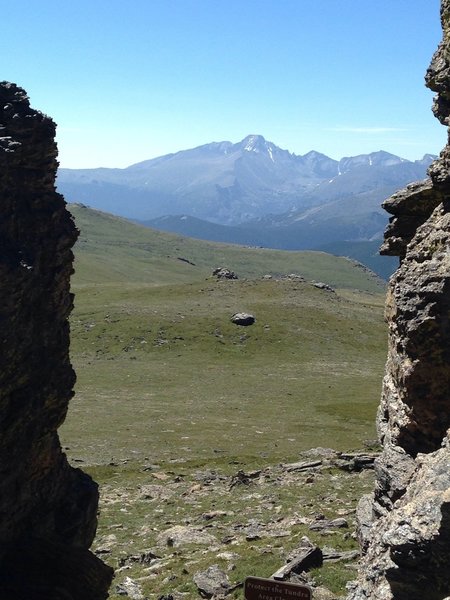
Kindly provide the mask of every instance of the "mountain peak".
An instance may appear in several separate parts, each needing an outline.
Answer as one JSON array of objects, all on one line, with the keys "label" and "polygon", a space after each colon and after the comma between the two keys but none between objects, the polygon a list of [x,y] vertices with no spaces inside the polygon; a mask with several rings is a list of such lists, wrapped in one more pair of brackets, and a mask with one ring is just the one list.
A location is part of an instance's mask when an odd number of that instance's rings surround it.
[{"label": "mountain peak", "polygon": [[246,151],[261,152],[265,152],[268,148],[268,144],[262,135],[251,134],[253,135],[249,135],[242,140],[239,145]]}]

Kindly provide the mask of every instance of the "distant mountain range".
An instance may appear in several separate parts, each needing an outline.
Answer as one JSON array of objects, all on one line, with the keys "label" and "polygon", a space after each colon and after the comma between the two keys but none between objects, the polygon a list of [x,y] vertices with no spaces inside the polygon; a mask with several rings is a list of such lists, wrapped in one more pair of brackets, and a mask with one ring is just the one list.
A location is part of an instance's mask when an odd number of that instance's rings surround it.
[{"label": "distant mountain range", "polygon": [[370,242],[375,248],[387,223],[387,215],[381,208],[381,202],[395,191],[411,182],[426,177],[426,170],[435,157],[427,154],[421,160],[409,161],[384,151],[334,160],[314,150],[300,157],[282,149],[258,135],[250,135],[238,143],[216,142],[135,164],[125,169],[60,169],[58,173],[58,188],[69,202],[80,202],[95,208],[143,222],[149,226],[198,238],[285,249],[317,249],[336,244],[350,248],[361,247]]}]

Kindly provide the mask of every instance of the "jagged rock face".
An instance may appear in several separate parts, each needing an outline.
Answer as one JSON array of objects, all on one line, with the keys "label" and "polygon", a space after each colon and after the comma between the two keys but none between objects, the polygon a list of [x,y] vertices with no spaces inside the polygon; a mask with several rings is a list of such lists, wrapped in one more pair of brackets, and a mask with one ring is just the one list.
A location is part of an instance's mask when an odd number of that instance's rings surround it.
[{"label": "jagged rock face", "polygon": [[371,527],[365,534],[365,552],[360,569],[359,579],[350,591],[349,598],[356,600],[370,599],[385,600],[442,600],[450,595],[450,576],[448,565],[450,542],[450,452],[447,438],[443,448],[427,455],[420,455],[414,462],[413,474],[409,473],[408,488],[389,510],[385,510],[383,515],[372,519]]},{"label": "jagged rock face", "polygon": [[14,84],[2,82],[0,88],[0,335],[1,342],[0,371],[0,588],[5,598],[49,598],[95,599],[106,598],[112,570],[87,551],[95,535],[98,498],[97,486],[87,475],[69,466],[60,446],[57,430],[65,418],[75,379],[69,359],[69,333],[68,316],[73,306],[69,286],[73,257],[71,249],[77,237],[77,231],[61,196],[54,189],[57,149],[54,141],[55,125],[51,119],[31,108],[25,92]]},{"label": "jagged rock face", "polygon": [[441,20],[443,32],[443,38],[437,50],[433,56],[429,67],[426,74],[426,83],[429,88],[437,93],[433,103],[433,113],[443,125],[450,125],[449,119],[450,113],[450,58],[449,49],[450,27],[450,0],[441,0]]},{"label": "jagged rock face", "polygon": [[429,452],[438,449],[450,425],[450,321],[450,214],[445,203],[441,203],[434,210],[429,218],[417,229],[399,268],[391,280],[386,305],[386,314],[389,325],[390,343],[379,422],[382,435],[388,437],[391,444],[402,447],[410,455],[414,457],[420,452]]},{"label": "jagged rock face", "polygon": [[[384,206],[393,216],[385,235],[381,253],[400,256],[400,266],[390,281],[386,304],[386,316],[389,328],[389,350],[377,423],[383,451],[376,465],[376,485],[373,495],[362,500],[358,508],[360,543],[364,553],[357,580],[351,587],[348,600],[423,600],[442,600],[450,596],[450,571],[448,567],[450,552],[450,216],[450,148],[448,144],[429,171],[430,180],[410,185],[385,202]],[[443,0],[441,10],[443,39],[426,74],[427,85],[438,93],[432,110],[442,123],[450,126],[450,0]]]}]

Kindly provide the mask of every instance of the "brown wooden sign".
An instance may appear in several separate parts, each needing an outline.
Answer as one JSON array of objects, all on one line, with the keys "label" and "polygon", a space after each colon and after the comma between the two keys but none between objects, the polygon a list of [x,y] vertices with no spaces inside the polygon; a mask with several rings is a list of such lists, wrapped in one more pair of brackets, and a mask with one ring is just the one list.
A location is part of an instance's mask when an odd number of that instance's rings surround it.
[{"label": "brown wooden sign", "polygon": [[244,589],[244,596],[245,600],[312,600],[312,591],[308,586],[279,581],[271,579],[266,579],[253,577],[249,577],[245,580]]}]

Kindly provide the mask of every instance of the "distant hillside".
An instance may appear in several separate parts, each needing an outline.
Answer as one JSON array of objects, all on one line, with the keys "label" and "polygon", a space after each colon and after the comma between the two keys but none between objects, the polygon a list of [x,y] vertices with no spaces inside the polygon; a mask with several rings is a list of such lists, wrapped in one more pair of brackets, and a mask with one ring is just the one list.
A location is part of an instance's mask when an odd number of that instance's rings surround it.
[{"label": "distant hillside", "polygon": [[276,275],[296,273],[310,280],[323,281],[334,287],[379,292],[384,290],[383,282],[367,269],[363,269],[352,260],[337,257],[321,252],[292,252],[227,245],[196,240],[147,228],[118,217],[77,204],[68,204],[80,231],[80,237],[75,248],[75,273],[73,281],[75,286],[96,283],[126,283],[159,284],[198,281],[211,275],[212,269],[218,266],[226,266],[232,269],[241,277],[260,277],[266,274]]},{"label": "distant hillside", "polygon": [[[316,224],[307,219],[284,223],[279,219],[278,226],[265,220],[265,224],[253,223],[236,226],[224,226],[187,216],[168,216],[144,222],[143,224],[162,231],[173,232],[192,238],[278,249],[312,249],[355,259],[368,267],[382,278],[387,280],[398,265],[398,258],[378,255],[381,242],[381,235],[387,223],[387,217],[378,214],[372,215],[372,222],[367,223],[365,230],[363,223],[355,224],[354,216],[350,213],[346,219],[345,216],[327,219]],[[357,241],[345,241],[347,236],[352,240],[351,231],[358,227]],[[334,236],[335,232],[339,233],[344,239]],[[379,231],[374,234],[371,225]]]},{"label": "distant hillside", "polygon": [[366,266],[387,281],[389,278],[398,267],[399,263],[399,258],[391,256],[381,256],[379,253],[380,243],[379,239],[374,241],[348,242],[337,242],[325,244],[317,249],[334,255],[348,257],[358,261]]}]

